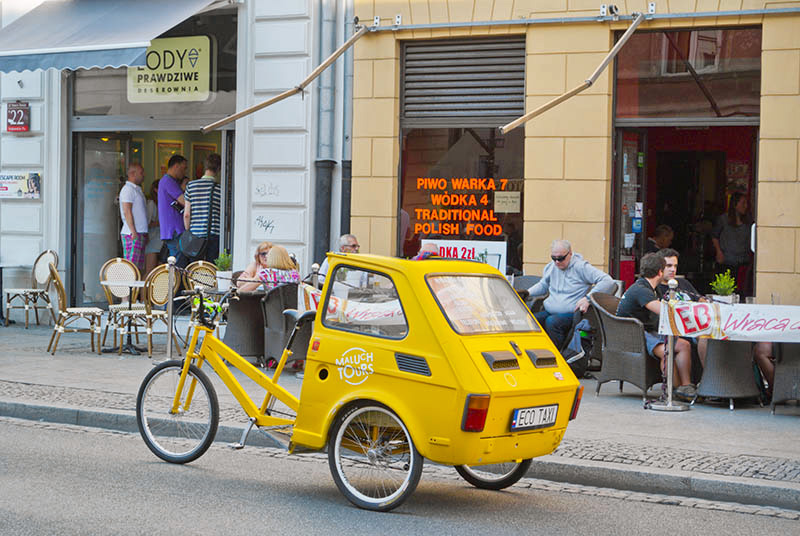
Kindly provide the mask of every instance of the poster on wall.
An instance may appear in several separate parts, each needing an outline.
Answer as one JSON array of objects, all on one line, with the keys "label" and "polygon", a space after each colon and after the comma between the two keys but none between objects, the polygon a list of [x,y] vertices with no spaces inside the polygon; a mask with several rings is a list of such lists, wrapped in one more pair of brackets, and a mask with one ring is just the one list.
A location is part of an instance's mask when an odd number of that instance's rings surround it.
[{"label": "poster on wall", "polygon": [[212,76],[210,59],[211,46],[207,36],[184,37],[153,39],[146,52],[145,67],[129,67],[127,71],[127,100],[133,103],[182,102],[208,100]]},{"label": "poster on wall", "polygon": [[423,239],[421,242],[424,247],[427,244],[434,244],[438,249],[438,253],[439,257],[460,259],[475,260],[488,264],[498,269],[501,273],[505,274],[506,268],[507,243],[504,241],[488,241]]},{"label": "poster on wall", "polygon": [[183,141],[165,140],[156,140],[155,143],[155,173],[154,177],[158,178],[162,177],[166,174],[168,167],[168,162],[171,157],[176,154],[184,155],[184,146]]},{"label": "poster on wall", "polygon": [[41,175],[38,173],[16,174],[0,174],[0,198],[40,199]]},{"label": "poster on wall", "polygon": [[206,158],[211,154],[217,152],[217,145],[212,143],[197,143],[193,142],[191,145],[191,156],[190,165],[192,170],[189,175],[192,178],[197,179],[202,177],[205,170],[204,163]]}]

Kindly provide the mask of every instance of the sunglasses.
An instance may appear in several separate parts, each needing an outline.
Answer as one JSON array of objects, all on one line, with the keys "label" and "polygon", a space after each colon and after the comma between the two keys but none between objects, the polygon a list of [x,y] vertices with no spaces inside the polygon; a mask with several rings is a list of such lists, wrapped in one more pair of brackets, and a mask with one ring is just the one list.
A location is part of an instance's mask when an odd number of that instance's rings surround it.
[{"label": "sunglasses", "polygon": [[350,244],[346,247],[349,247],[357,250],[360,249],[360,245],[358,244]]},{"label": "sunglasses", "polygon": [[566,254],[561,256],[552,256],[551,254],[551,259],[556,262],[561,262],[565,260],[569,255],[569,253]]},{"label": "sunglasses", "polygon": [[262,257],[266,257],[268,255],[268,251],[262,251],[257,254]]}]

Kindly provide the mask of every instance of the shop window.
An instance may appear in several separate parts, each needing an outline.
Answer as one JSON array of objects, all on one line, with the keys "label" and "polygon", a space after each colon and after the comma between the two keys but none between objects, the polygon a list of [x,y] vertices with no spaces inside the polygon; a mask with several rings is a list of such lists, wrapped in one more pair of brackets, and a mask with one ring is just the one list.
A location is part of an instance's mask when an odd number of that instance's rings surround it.
[{"label": "shop window", "polygon": [[[235,10],[219,10],[194,16],[161,35],[149,49],[147,63],[149,67],[138,72],[135,68],[107,68],[76,71],[73,76],[74,92],[73,116],[110,115],[180,117],[225,115],[235,113],[236,87],[237,18]],[[136,82],[135,73],[151,77]],[[158,50],[158,41],[162,42],[164,50]]]},{"label": "shop window", "polygon": [[616,64],[616,118],[758,117],[760,109],[761,61],[761,28],[742,28],[738,29],[708,29],[675,31],[637,32],[620,52]]},{"label": "shop window", "polygon": [[524,129],[516,129],[505,135],[492,128],[420,128],[403,130],[402,157],[400,236],[401,254],[406,257],[415,256],[425,241],[436,244],[443,256],[482,260],[494,266],[505,274],[508,267],[522,269],[522,241],[524,194],[523,166],[524,160]]},{"label": "shop window", "polygon": [[323,324],[327,327],[386,338],[403,338],[408,332],[408,326],[398,294],[393,282],[388,276],[340,264],[334,271],[332,277],[332,289],[324,310]]}]

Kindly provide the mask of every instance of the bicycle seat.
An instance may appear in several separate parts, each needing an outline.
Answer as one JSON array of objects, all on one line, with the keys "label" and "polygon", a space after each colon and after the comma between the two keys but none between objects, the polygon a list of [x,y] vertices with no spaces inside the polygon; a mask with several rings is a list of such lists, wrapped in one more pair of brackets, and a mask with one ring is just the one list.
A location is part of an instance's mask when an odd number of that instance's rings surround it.
[{"label": "bicycle seat", "polygon": [[303,312],[302,313],[295,309],[287,309],[282,312],[288,317],[296,324],[301,324],[307,321],[312,320],[316,317],[316,310],[311,310]]}]

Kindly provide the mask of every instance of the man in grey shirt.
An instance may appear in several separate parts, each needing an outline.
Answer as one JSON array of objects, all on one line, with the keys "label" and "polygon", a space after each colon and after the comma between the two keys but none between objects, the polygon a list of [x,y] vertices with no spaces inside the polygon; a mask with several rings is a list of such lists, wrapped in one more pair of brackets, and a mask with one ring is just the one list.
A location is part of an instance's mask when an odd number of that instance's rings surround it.
[{"label": "man in grey shirt", "polygon": [[578,253],[573,253],[570,242],[563,240],[555,240],[551,245],[551,262],[545,266],[542,279],[528,290],[531,296],[543,295],[549,291],[549,295],[544,302],[544,309],[534,314],[537,320],[543,327],[557,348],[561,349],[572,325],[575,311],[586,312],[589,306],[587,295],[596,292],[615,293],[616,284],[609,275],[595,268]]}]

